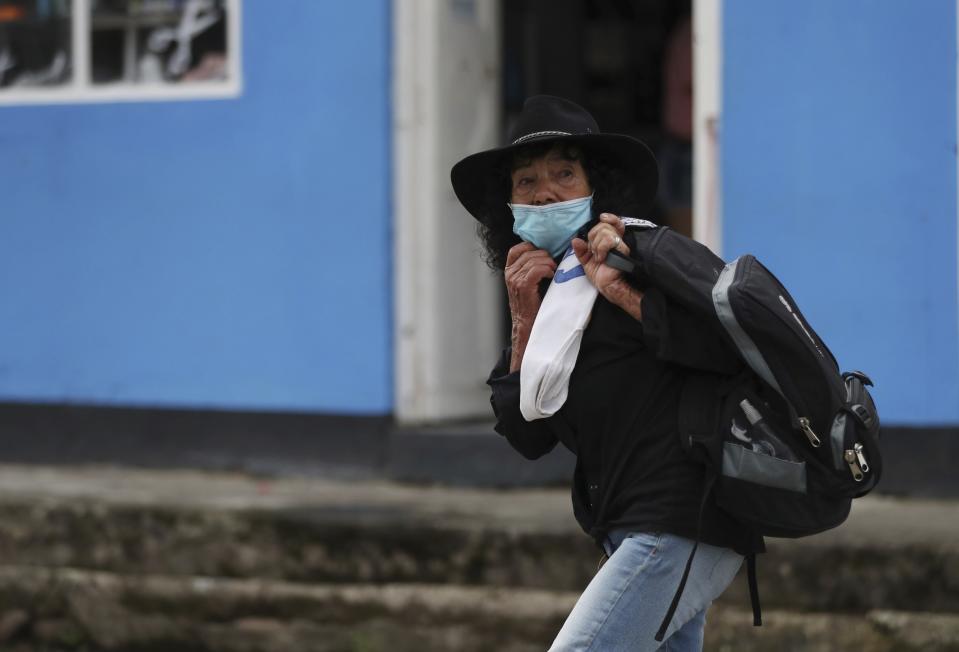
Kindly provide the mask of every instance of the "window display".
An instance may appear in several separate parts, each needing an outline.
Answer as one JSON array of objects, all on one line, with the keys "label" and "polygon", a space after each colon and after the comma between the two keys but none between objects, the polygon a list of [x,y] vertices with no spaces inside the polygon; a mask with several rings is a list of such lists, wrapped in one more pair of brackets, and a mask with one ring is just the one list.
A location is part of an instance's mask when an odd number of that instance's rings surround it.
[{"label": "window display", "polygon": [[70,101],[236,95],[239,89],[238,32],[239,0],[0,0],[0,104],[22,101]]},{"label": "window display", "polygon": [[113,83],[188,83],[194,81],[226,79],[226,19],[227,9],[225,0],[92,0],[91,9],[92,80],[94,84]]},{"label": "window display", "polygon": [[43,0],[21,1],[0,0],[0,92],[10,88],[44,87],[61,85],[69,81],[72,67],[71,62],[71,0]]}]

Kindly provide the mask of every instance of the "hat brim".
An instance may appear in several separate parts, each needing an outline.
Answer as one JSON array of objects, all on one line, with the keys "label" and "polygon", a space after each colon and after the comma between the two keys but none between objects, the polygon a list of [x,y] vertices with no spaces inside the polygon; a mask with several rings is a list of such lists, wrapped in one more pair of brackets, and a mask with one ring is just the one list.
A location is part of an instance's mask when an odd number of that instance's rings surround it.
[{"label": "hat brim", "polygon": [[[633,181],[637,205],[619,208],[642,217],[652,204],[656,196],[659,173],[655,158],[647,145],[628,135],[599,133],[552,136],[526,140],[520,143],[484,151],[466,157],[454,165],[451,171],[451,182],[457,198],[472,216],[482,223],[487,223],[491,208],[490,203],[502,187],[501,167],[506,159],[515,151],[532,143],[553,141],[578,145],[588,154],[594,152],[601,154],[612,164],[624,171]],[[508,196],[495,201],[507,202]]]}]

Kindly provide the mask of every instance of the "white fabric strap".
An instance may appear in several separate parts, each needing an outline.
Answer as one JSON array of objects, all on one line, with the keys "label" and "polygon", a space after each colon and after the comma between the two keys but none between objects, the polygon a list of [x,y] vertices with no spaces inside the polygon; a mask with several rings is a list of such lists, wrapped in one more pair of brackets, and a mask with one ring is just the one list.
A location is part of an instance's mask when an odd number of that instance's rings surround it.
[{"label": "white fabric strap", "polygon": [[558,267],[537,314],[523,358],[520,371],[520,408],[524,418],[529,421],[550,416],[560,409],[567,399],[569,380],[577,359],[583,333],[588,323],[598,292],[586,276],[582,266],[570,248]]},{"label": "white fabric strap", "polygon": [[647,220],[631,217],[622,217],[621,220],[625,227],[646,228],[656,228],[659,226],[654,223]]}]

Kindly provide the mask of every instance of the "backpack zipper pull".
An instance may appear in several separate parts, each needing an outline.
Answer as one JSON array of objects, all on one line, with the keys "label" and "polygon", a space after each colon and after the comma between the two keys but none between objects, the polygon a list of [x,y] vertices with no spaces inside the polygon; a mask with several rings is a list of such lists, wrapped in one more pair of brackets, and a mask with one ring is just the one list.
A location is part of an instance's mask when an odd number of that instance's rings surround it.
[{"label": "backpack zipper pull", "polygon": [[859,465],[863,473],[869,472],[869,465],[863,453],[864,446],[860,443],[855,443],[853,449]]},{"label": "backpack zipper pull", "polygon": [[859,457],[862,455],[857,453],[855,449],[844,450],[844,459],[849,467],[853,477],[856,482],[861,482],[864,477],[863,472],[859,464]]},{"label": "backpack zipper pull", "polygon": [[801,428],[812,446],[816,448],[821,447],[821,441],[819,438],[811,428],[808,418],[804,417],[799,417],[798,420]]}]

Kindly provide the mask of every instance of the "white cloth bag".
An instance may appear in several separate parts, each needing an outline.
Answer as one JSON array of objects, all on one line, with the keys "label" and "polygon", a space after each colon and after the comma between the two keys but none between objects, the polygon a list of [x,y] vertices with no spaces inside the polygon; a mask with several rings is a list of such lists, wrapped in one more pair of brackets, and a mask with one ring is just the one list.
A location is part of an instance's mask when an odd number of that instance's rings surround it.
[{"label": "white cloth bag", "polygon": [[520,407],[523,417],[528,421],[551,416],[562,407],[567,397],[569,380],[577,359],[584,330],[588,324],[598,291],[586,276],[582,266],[570,248],[561,262],[547,291],[534,322],[520,368]]}]

